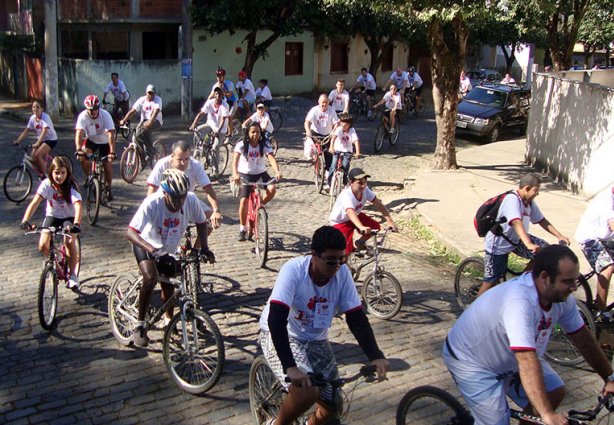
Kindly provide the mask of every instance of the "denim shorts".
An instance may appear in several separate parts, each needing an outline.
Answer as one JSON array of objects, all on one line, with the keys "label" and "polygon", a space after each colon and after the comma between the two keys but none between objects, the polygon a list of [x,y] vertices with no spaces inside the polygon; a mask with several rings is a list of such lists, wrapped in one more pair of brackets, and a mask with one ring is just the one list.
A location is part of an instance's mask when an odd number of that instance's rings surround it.
[{"label": "denim shorts", "polygon": [[582,245],[582,251],[590,265],[597,273],[601,273],[606,268],[614,263],[614,241],[591,240],[581,245]]},{"label": "denim shorts", "polygon": [[[493,254],[489,252],[485,252],[484,259],[484,277],[483,281],[489,283],[495,283],[506,274],[509,253],[505,254]],[[512,252],[519,256],[519,257],[531,260],[535,254],[530,251],[521,240]],[[529,234],[530,239],[532,243],[543,248],[549,244],[546,241],[533,235]]]}]

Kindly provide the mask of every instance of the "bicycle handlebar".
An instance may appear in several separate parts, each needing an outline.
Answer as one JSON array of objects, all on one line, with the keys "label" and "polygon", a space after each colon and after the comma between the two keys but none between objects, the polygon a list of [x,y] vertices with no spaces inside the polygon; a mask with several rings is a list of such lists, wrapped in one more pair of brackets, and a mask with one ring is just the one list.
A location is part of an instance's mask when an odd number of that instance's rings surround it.
[{"label": "bicycle handlebar", "polygon": [[[346,384],[355,381],[360,378],[364,378],[369,381],[373,380],[375,379],[376,367],[373,365],[365,365],[360,368],[360,370],[355,374],[345,378],[333,379],[326,378],[322,373],[309,373],[310,378],[313,385],[316,386],[322,387],[328,384],[330,384],[335,387],[341,387]],[[285,376],[285,382],[291,382],[289,377]]]},{"label": "bicycle handlebar", "polygon": [[249,182],[242,178],[241,179],[241,184],[248,186],[257,187],[262,187],[264,188],[271,184],[274,184],[279,182],[278,178],[273,178],[270,180],[266,182],[260,182],[262,181],[254,182]]},{"label": "bicycle handlebar", "polygon": [[33,230],[30,231],[25,233],[24,235],[36,234],[40,234],[44,232],[43,231],[47,230],[51,232],[53,234],[62,236],[72,238],[72,234],[64,232],[63,230],[59,229],[54,226],[44,227],[40,226],[42,227],[35,226]]}]

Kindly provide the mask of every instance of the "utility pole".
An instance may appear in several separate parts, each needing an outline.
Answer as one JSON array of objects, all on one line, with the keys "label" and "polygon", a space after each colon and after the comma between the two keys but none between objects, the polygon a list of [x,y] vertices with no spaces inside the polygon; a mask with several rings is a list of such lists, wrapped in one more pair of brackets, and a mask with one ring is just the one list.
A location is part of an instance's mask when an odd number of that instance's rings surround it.
[{"label": "utility pole", "polygon": [[181,50],[182,90],[181,95],[181,117],[183,122],[187,123],[190,119],[192,111],[192,92],[193,86],[192,69],[192,60],[193,56],[192,47],[192,28],[190,14],[191,0],[183,0],[183,8],[182,13],[183,19],[181,31],[181,41],[182,39]]},{"label": "utility pole", "polygon": [[57,4],[55,0],[44,0],[45,32],[44,38],[45,50],[45,76],[44,80],[45,88],[46,111],[54,121],[59,118],[58,75],[57,46]]}]

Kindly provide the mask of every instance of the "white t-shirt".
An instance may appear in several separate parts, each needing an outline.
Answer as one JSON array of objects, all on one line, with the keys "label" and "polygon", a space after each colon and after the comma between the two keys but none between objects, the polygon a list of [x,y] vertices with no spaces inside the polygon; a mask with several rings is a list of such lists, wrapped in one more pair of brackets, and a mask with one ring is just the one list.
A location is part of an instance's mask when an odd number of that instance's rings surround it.
[{"label": "white t-shirt", "polygon": [[338,127],[334,132],[335,136],[334,149],[335,152],[353,152],[353,144],[358,141],[358,137],[356,132],[353,127],[349,128],[348,132],[344,132],[342,127]]},{"label": "white t-shirt", "polygon": [[129,96],[126,88],[122,80],[118,80],[118,84],[119,85],[115,86],[112,81],[108,83],[104,90],[104,94],[112,92],[114,97],[116,101],[120,102],[126,100],[128,100]]},{"label": "white t-shirt", "polygon": [[465,78],[461,78],[460,81],[460,91],[464,93],[468,92],[473,89],[472,88],[472,87],[469,77],[465,76]]},{"label": "white t-shirt", "polygon": [[71,188],[71,204],[67,203],[64,199],[53,186],[48,178],[41,182],[36,192],[39,195],[46,200],[46,216],[51,216],[60,219],[75,217],[75,209],[74,204],[83,200],[79,192],[73,188]]},{"label": "white t-shirt", "polygon": [[256,96],[255,94],[255,90],[253,84],[250,79],[246,78],[243,82],[239,80],[236,84],[236,88],[237,92],[241,89],[243,93],[243,97],[250,102],[254,101]]},{"label": "white t-shirt", "polygon": [[163,124],[162,115],[162,101],[159,96],[155,95],[152,101],[148,100],[147,96],[143,96],[138,99],[133,106],[133,110],[134,109],[141,114],[140,122],[148,120],[152,117],[155,110],[159,110],[156,120],[162,125]]},{"label": "white t-shirt", "polygon": [[[526,206],[516,191],[507,195],[501,203],[497,216],[497,221],[502,217],[506,217],[506,222],[502,223],[503,234],[509,239],[517,245],[519,241],[519,237],[511,225],[512,221],[517,220],[522,220],[524,229],[528,232],[530,222],[536,224],[545,218],[534,200]],[[495,236],[492,232],[488,232],[485,238],[484,246],[486,251],[496,255],[506,254],[513,251],[516,246],[511,244],[504,238],[500,236]]]},{"label": "white t-shirt", "polygon": [[96,144],[108,144],[108,137],[106,133],[116,130],[110,113],[103,109],[99,109],[99,114],[97,118],[93,119],[88,115],[87,110],[82,111],[77,118],[76,129],[84,131],[87,139]]},{"label": "white t-shirt", "polygon": [[[201,163],[193,158],[189,158],[188,166],[184,172],[189,180],[189,191],[194,191],[197,185],[204,188],[212,183],[211,182]],[[157,161],[147,180],[147,184],[150,186],[159,187],[161,182],[164,171],[172,167],[171,163],[172,159],[172,155],[169,155]]]},{"label": "white t-shirt", "polygon": [[311,130],[322,135],[326,135],[330,134],[335,124],[339,121],[337,117],[336,113],[333,108],[327,107],[326,111],[322,111],[319,105],[317,105],[310,109],[306,117],[306,121],[308,121],[312,124],[310,126]]},{"label": "white t-shirt", "polygon": [[248,148],[247,159],[243,153],[244,141],[240,141],[235,145],[234,152],[240,154],[237,169],[238,173],[255,175],[263,173],[266,171],[265,157],[273,153],[272,148],[266,143],[263,149],[263,156],[260,155],[260,146],[252,147],[251,144]]},{"label": "white t-shirt", "polygon": [[376,90],[376,83],[374,77],[369,73],[365,76],[363,76],[361,72],[356,81],[360,84],[364,86],[366,90]]},{"label": "white t-shirt", "polygon": [[257,112],[251,115],[249,119],[253,122],[259,123],[262,130],[267,132],[271,134],[274,130],[269,114],[265,111],[263,115],[262,116]]},{"label": "white t-shirt", "polygon": [[344,89],[342,93],[338,93],[336,89],[331,91],[328,97],[330,104],[335,111],[344,111],[349,103],[350,98],[349,93]]},{"label": "white t-shirt", "polygon": [[201,202],[193,192],[188,192],[186,200],[183,206],[178,212],[172,213],[166,206],[164,199],[164,192],[160,190],[144,199],[128,226],[140,233],[140,236],[150,244],[164,253],[170,254],[174,254],[178,247],[184,232],[190,222],[198,224],[204,223],[206,219],[205,214],[201,206]]},{"label": "white t-shirt", "polygon": [[614,235],[607,222],[614,219],[614,196],[610,188],[607,189],[595,197],[589,204],[581,218],[575,235],[575,239],[582,244],[592,240],[602,239],[600,240],[612,239]]},{"label": "white t-shirt", "polygon": [[403,71],[402,72],[399,76],[395,70],[388,79],[392,80],[399,91],[405,87],[406,86],[406,82],[408,82],[408,76],[407,72]]},{"label": "white t-shirt", "polygon": [[257,99],[259,97],[263,100],[267,100],[271,101],[272,99],[272,95],[270,90],[268,86],[264,86],[266,87],[256,89],[256,95]]},{"label": "white t-shirt", "polygon": [[358,200],[354,195],[354,194],[349,186],[344,189],[341,192],[338,196],[329,216],[329,218],[331,225],[343,223],[349,221],[347,213],[347,209],[353,209],[357,215],[362,211],[367,202],[372,202],[376,197],[375,193],[370,188],[366,187],[362,195],[362,199]]},{"label": "white t-shirt", "polygon": [[53,141],[57,140],[57,134],[54,128],[52,121],[50,117],[47,113],[43,112],[42,111],[40,120],[38,120],[35,114],[32,114],[27,124],[27,128],[32,131],[36,131],[37,138],[39,138],[44,128],[48,129],[47,133],[43,139],[43,141],[50,140],[48,141]]},{"label": "white t-shirt", "polygon": [[408,87],[414,84],[415,82],[415,89],[419,88],[423,85],[423,81],[417,72],[414,72],[412,77],[407,72],[408,86]]},{"label": "white t-shirt", "polygon": [[577,309],[575,297],[571,296],[564,302],[554,303],[547,310],[540,306],[538,295],[531,273],[526,273],[488,291],[477,299],[460,317],[453,326],[448,335],[448,342],[457,358],[471,366],[476,366],[494,373],[514,372],[519,368],[514,353],[516,351],[536,351],[539,358],[543,356],[554,325],[558,323],[567,333],[574,333],[584,327],[584,323]]},{"label": "white t-shirt", "polygon": [[388,110],[400,110],[402,107],[402,102],[400,93],[397,90],[397,92],[394,96],[391,92],[387,92],[384,96],[383,98],[385,101],[385,108]]},{"label": "white t-shirt", "polygon": [[312,256],[308,255],[291,259],[282,266],[272,292],[260,318],[260,328],[264,331],[269,331],[268,324],[268,317],[271,303],[282,304],[290,309],[287,328],[289,336],[301,340],[326,340],[332,319],[336,314],[345,313],[361,308],[361,301],[349,269],[346,265],[342,266],[336,274],[323,286],[318,286],[314,283],[309,275],[309,267]]},{"label": "white t-shirt", "polygon": [[223,134],[227,134],[228,120],[224,121],[224,118],[229,117],[230,115],[228,103],[224,100],[218,106],[215,99],[210,99],[206,101],[200,111],[208,115],[206,124],[215,132]]}]

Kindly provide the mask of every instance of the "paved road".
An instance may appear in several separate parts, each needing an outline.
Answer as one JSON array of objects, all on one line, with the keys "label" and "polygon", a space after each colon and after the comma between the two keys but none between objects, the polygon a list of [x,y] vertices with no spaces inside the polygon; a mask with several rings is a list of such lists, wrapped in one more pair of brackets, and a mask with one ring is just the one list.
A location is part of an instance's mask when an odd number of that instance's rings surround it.
[{"label": "paved road", "polygon": [[[216,292],[202,299],[223,334],[226,347],[226,369],[217,386],[201,398],[184,394],[169,379],[161,356],[160,332],[152,332],[153,342],[147,351],[123,348],[113,339],[107,319],[107,298],[109,286],[118,273],[136,273],[136,265],[125,235],[125,228],[146,190],[142,174],[133,186],[117,180],[112,208],[103,208],[98,226],[83,225],[82,287],[78,294],[61,288],[58,327],[50,334],[40,328],[36,312],[36,285],[42,262],[33,238],[22,236],[17,227],[25,206],[11,204],[0,194],[0,241],[4,247],[0,262],[0,273],[3,283],[0,293],[0,423],[84,423],[251,424],[247,387],[249,366],[257,352],[258,318],[280,267],[286,260],[308,251],[308,239],[316,227],[326,223],[328,198],[315,193],[309,165],[301,156],[301,119],[286,119],[287,129],[279,134],[282,147],[279,154],[284,179],[279,188],[278,195],[268,208],[273,247],[267,269],[254,268],[250,242],[237,243],[237,200],[230,196],[227,180],[215,184],[224,216],[224,226],[213,234],[211,244],[219,262],[208,270]],[[360,386],[351,409],[351,424],[392,423],[397,403],[408,389],[424,383],[452,389],[450,379],[440,360],[440,347],[445,334],[458,313],[452,296],[450,269],[428,263],[422,244],[403,233],[394,235],[385,266],[400,279],[406,301],[399,315],[389,322],[370,319],[381,347],[396,368],[387,382]],[[399,209],[413,200],[404,183],[424,161],[420,158],[433,150],[434,132],[433,120],[414,120],[405,125],[397,148],[377,157],[369,157],[358,162],[373,176],[371,185],[392,208]],[[365,361],[343,321],[336,319],[330,334],[342,373],[355,371],[358,363]],[[581,370],[565,369],[564,376],[570,384],[571,397],[585,404],[598,386],[596,380]],[[0,115],[0,146],[7,146],[25,124]],[[363,142],[363,152],[370,155],[374,123],[359,122],[357,127]],[[7,147],[0,159],[0,175],[20,159],[17,151]],[[71,153],[71,133],[60,131],[61,152]],[[167,145],[188,134],[168,130],[161,135]],[[297,117],[307,108],[295,105]]]}]

